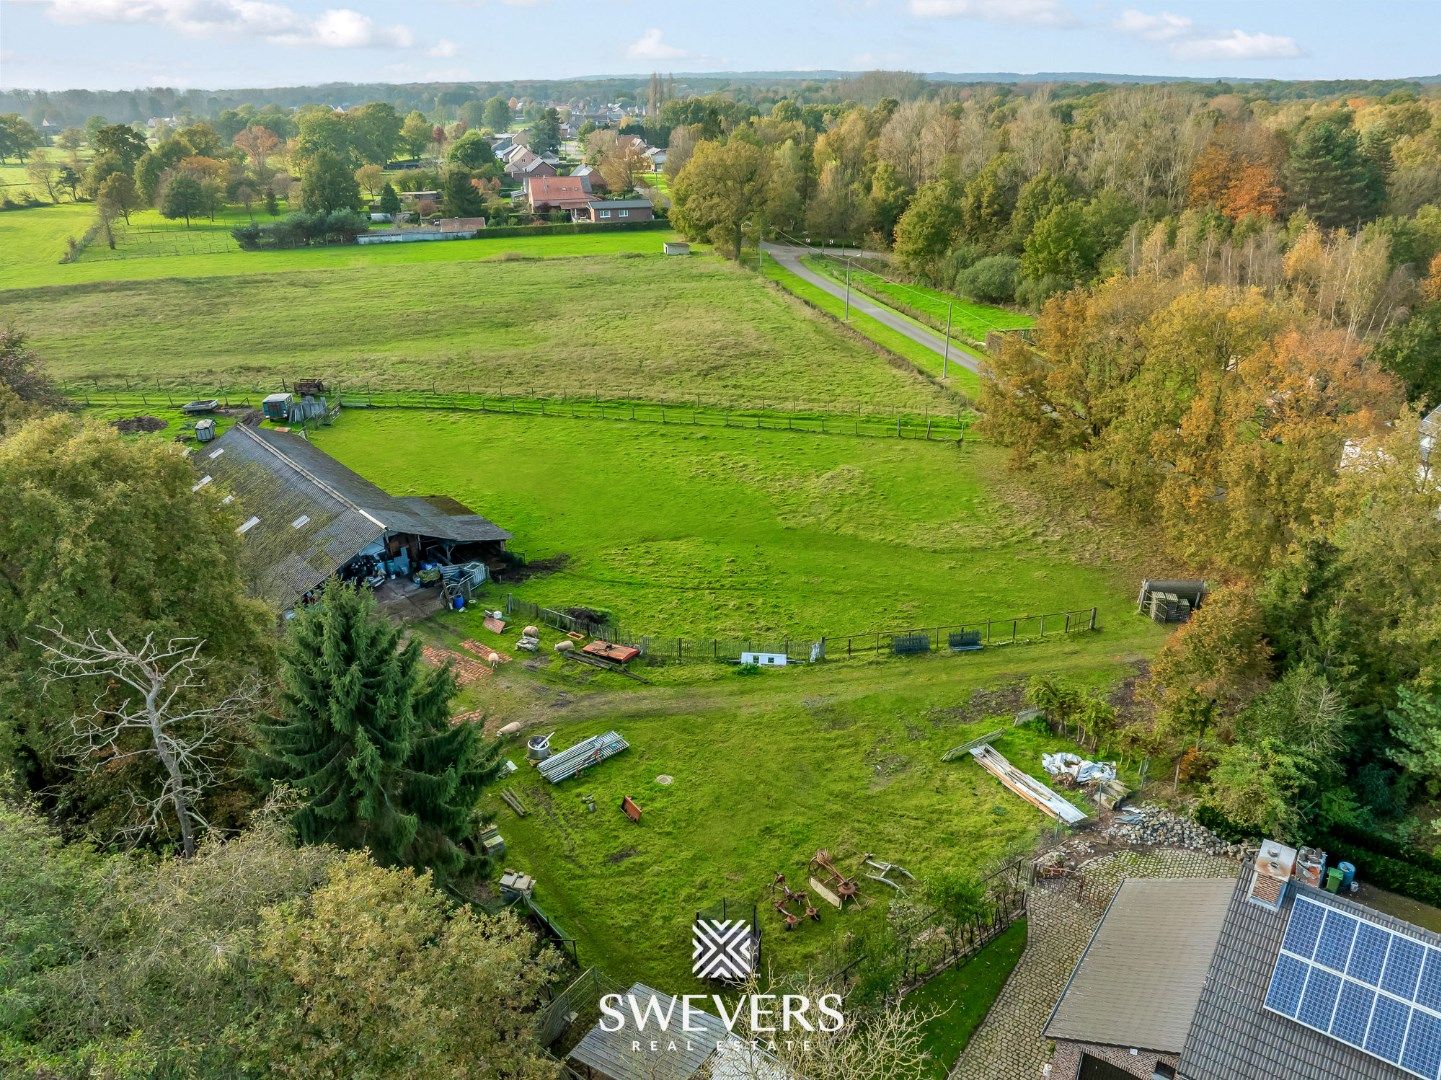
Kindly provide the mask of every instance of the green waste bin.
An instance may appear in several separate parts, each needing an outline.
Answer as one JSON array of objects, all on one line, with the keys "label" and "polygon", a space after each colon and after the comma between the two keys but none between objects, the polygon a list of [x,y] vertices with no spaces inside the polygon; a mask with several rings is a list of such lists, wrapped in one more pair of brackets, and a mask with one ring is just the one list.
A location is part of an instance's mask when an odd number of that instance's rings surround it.
[{"label": "green waste bin", "polygon": [[1338,893],[1344,877],[1343,871],[1338,868],[1333,867],[1328,871],[1325,886],[1326,891],[1333,893]]}]

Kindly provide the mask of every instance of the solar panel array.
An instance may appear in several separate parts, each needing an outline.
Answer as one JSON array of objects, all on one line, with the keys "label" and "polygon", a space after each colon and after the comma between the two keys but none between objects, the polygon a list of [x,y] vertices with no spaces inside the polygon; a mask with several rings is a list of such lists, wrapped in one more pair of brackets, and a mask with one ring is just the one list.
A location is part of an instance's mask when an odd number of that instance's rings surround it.
[{"label": "solar panel array", "polygon": [[1295,900],[1265,999],[1266,1008],[1427,1080],[1441,1079],[1441,950],[1413,938],[1301,896]]}]

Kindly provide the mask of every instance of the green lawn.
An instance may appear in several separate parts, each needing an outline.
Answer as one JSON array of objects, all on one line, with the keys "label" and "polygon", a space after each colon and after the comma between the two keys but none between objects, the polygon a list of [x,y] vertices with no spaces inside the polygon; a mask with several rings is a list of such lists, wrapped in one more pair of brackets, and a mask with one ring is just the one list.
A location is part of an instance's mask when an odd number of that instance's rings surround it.
[{"label": "green lawn", "polygon": [[[963,393],[973,396],[979,391],[979,379],[975,374],[957,364],[947,366],[940,355],[859,311],[851,310],[848,325],[857,332],[935,378],[944,378],[948,384]],[[762,274],[802,300],[837,319],[845,317],[845,305],[843,301],[794,275],[766,254],[762,262]]]},{"label": "green lawn", "polygon": [[[923,323],[943,332],[950,312],[952,335],[982,345],[989,331],[1022,329],[1034,326],[1034,317],[1023,312],[980,303],[925,286],[895,282],[867,270],[854,267],[851,272],[852,285],[860,287],[885,303],[901,305],[918,315]],[[807,256],[802,260],[806,265],[839,281],[845,281],[845,271],[842,264],[823,256]]]},{"label": "green lawn", "polygon": [[314,435],[317,444],[389,491],[453,496],[514,533],[513,548],[533,560],[567,557],[563,570],[527,580],[515,592],[550,607],[578,605],[609,611],[636,636],[789,635],[797,639],[1099,607],[1103,623],[1144,635],[1146,623],[1131,618],[1130,583],[1040,531],[987,490],[1002,470],[1000,451],[986,445],[802,434],[412,411],[352,413]]},{"label": "green lawn", "polygon": [[[347,386],[476,390],[704,398],[741,404],[955,410],[933,386],[898,370],[816,314],[765,287],[751,275],[710,255],[678,260],[656,254],[481,263],[454,261],[391,264],[386,258],[323,270],[50,287],[0,293],[10,318],[33,334],[34,345],[62,381],[113,380],[124,374],[152,385],[272,388],[282,378],[323,375]],[[75,270],[253,257],[242,254],[78,264]],[[483,242],[453,241],[407,248],[450,249]],[[642,238],[658,252],[661,233],[629,233]],[[553,237],[569,242],[611,241],[613,237]]]},{"label": "green lawn", "polygon": [[927,1077],[944,1080],[988,1012],[1026,948],[1026,921],[1022,919],[1014,923],[965,962],[950,968],[906,997],[905,1003],[915,1010],[936,1015],[925,1026],[922,1044],[932,1060]]}]

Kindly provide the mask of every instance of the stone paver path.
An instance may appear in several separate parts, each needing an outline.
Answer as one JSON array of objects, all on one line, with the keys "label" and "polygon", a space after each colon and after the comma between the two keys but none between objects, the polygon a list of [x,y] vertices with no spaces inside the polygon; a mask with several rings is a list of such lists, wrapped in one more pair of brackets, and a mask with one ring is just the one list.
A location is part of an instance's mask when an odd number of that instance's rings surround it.
[{"label": "stone paver path", "polygon": [[1234,859],[1182,850],[1163,850],[1141,853],[1129,851],[1101,856],[1079,866],[1085,878],[1084,893],[1078,898],[1078,879],[1071,877],[1037,881],[1029,896],[1027,949],[981,1027],[977,1031],[951,1074],[951,1080],[1039,1080],[1050,1055],[1042,1032],[1051,1011],[1121,881],[1126,878],[1163,877],[1213,878],[1237,876],[1240,864]]}]

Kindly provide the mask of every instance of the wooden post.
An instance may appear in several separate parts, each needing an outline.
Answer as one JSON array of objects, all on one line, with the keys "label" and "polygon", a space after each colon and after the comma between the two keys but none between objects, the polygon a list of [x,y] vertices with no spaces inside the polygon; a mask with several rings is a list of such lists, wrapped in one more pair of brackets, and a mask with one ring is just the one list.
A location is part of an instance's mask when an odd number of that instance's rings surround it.
[{"label": "wooden post", "polygon": [[1097,612],[1097,608],[1093,607],[1090,612],[1089,630],[1096,630]]}]

